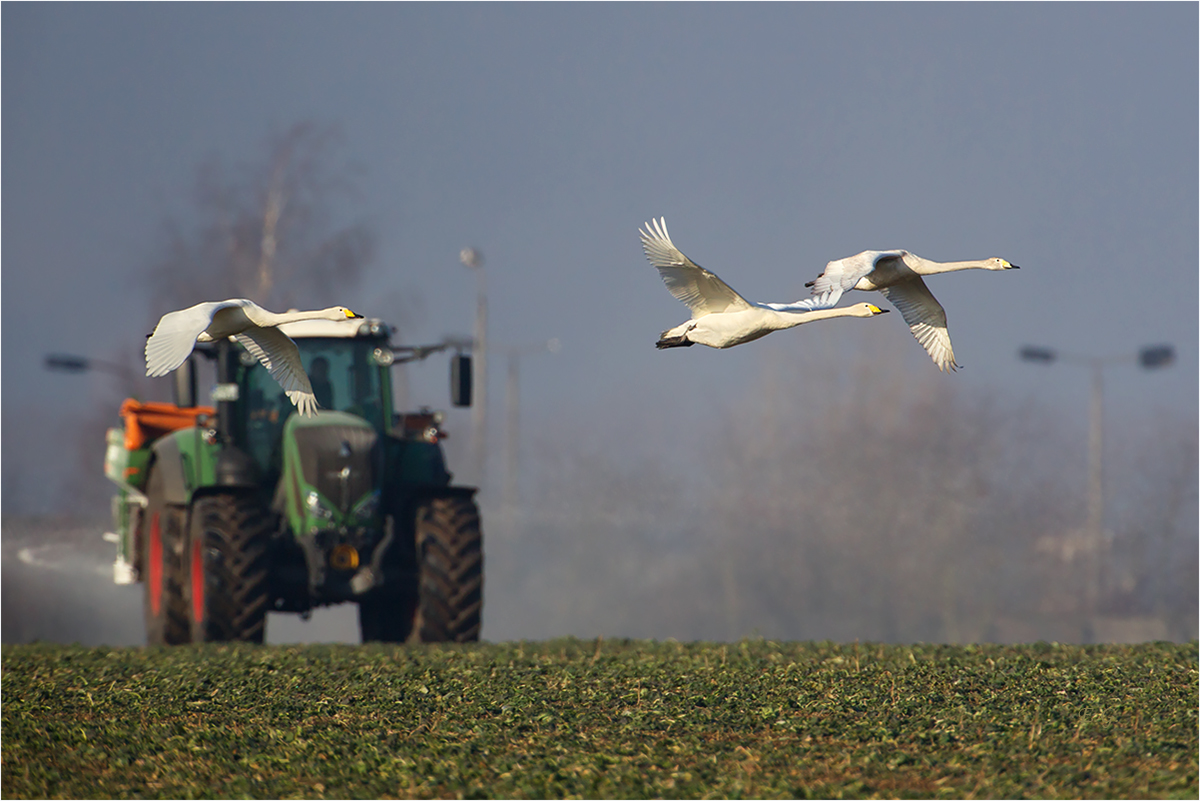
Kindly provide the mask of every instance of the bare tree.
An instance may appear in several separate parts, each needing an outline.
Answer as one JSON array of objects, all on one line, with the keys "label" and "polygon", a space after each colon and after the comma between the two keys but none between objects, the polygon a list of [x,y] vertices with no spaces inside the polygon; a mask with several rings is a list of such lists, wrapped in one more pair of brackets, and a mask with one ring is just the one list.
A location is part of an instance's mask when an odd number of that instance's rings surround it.
[{"label": "bare tree", "polygon": [[[620,397],[559,422],[545,420],[531,445],[525,511],[515,526],[494,515],[489,557],[495,628],[506,636],[537,637],[561,634],[731,639],[757,634],[788,639],[915,641],[1073,641],[1085,636],[1091,611],[1080,601],[1088,567],[1074,535],[1086,514],[1081,435],[1066,413],[994,387],[972,392],[908,357],[906,341],[833,326],[807,333],[803,348],[761,347],[762,370],[739,397],[719,405],[689,397],[696,419],[672,432],[680,407],[625,408]],[[1126,466],[1111,484],[1112,580],[1107,613],[1165,620],[1174,640],[1195,636],[1197,426],[1165,412],[1146,422],[1150,430],[1114,440]]]},{"label": "bare tree", "polygon": [[1124,491],[1110,514],[1113,541],[1107,571],[1105,604],[1109,613],[1156,617],[1167,620],[1170,637],[1180,639],[1197,636],[1196,588],[1198,579],[1197,498],[1198,441],[1200,434],[1195,420],[1161,411],[1147,417],[1146,430],[1128,433],[1115,443],[1128,445],[1117,451],[1123,457],[1112,472]]},{"label": "bare tree", "polygon": [[[185,216],[170,217],[162,222],[164,236],[145,271],[152,293],[146,321],[148,333],[162,313],[204,301],[244,296],[277,311],[293,306],[320,307],[343,301],[335,297],[358,283],[375,253],[375,236],[366,222],[353,216],[351,207],[358,196],[358,170],[339,156],[341,137],[335,128],[302,122],[267,138],[261,157],[229,170],[213,157],[199,165],[190,209]],[[106,358],[111,364],[129,364],[128,378],[104,375],[94,411],[77,422],[78,458],[62,478],[67,500],[59,510],[76,514],[98,514],[112,492],[100,469],[104,448],[104,430],[117,423],[117,410],[123,397],[165,401],[168,382],[145,379],[141,341],[128,344]]]},{"label": "bare tree", "polygon": [[902,354],[886,352],[843,364],[833,356],[812,356],[768,366],[765,380],[739,410],[716,429],[723,431],[713,519],[720,522],[713,541],[729,610],[726,636],[741,636],[754,629],[779,637],[962,641],[989,637],[998,615],[1029,595],[1034,574],[1029,570],[1039,533],[1054,529],[1053,505],[1042,501],[1066,496],[1052,469],[1038,473],[1038,481],[1012,480],[1022,470],[1020,450],[1036,442],[1026,432],[1028,416],[1014,414],[989,398],[967,396],[941,378],[907,370]]},{"label": "bare tree", "polygon": [[330,305],[332,292],[357,284],[375,252],[375,237],[364,221],[345,221],[339,203],[357,198],[357,171],[335,155],[341,138],[335,129],[304,122],[268,138],[263,159],[229,173],[216,158],[200,166],[194,195],[195,221],[167,220],[164,225],[165,241],[159,256],[151,265],[155,312],[205,300],[246,297],[268,307],[284,308],[297,305]]}]

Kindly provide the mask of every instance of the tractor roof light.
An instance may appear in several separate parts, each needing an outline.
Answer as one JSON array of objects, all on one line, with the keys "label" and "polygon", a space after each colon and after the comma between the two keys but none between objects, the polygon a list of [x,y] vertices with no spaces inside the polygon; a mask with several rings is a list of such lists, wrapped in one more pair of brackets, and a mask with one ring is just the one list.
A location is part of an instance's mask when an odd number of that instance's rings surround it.
[{"label": "tractor roof light", "polygon": [[356,331],[356,336],[363,337],[386,337],[391,335],[391,327],[377,318],[370,318],[363,321],[358,327]]}]

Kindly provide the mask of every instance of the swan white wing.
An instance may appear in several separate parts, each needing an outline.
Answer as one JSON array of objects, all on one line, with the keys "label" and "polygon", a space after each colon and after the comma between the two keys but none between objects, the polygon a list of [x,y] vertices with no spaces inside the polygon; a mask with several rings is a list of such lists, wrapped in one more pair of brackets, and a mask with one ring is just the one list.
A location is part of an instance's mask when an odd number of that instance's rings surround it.
[{"label": "swan white wing", "polygon": [[258,359],[283,389],[302,414],[312,416],[317,406],[310,382],[304,369],[297,346],[290,338],[274,327],[254,327],[233,336],[257,359]]},{"label": "swan white wing", "polygon": [[788,304],[763,304],[768,307],[780,311],[810,311],[826,309],[834,307],[840,299],[843,293],[842,289],[838,288],[804,300]]},{"label": "swan white wing", "polygon": [[163,376],[182,365],[191,353],[200,334],[209,327],[217,311],[233,304],[226,302],[204,302],[180,311],[169,312],[161,318],[145,345],[147,375],[153,377]]},{"label": "swan white wing", "polygon": [[787,312],[792,311],[810,311],[829,308],[835,305],[842,293],[840,289],[833,298],[831,302],[826,302],[826,296],[813,297],[802,301],[798,301],[790,303],[761,303],[755,304],[763,307],[777,311]]},{"label": "swan white wing", "polygon": [[298,391],[289,391],[285,393],[297,408],[299,413],[303,416],[315,416],[318,406],[314,394],[310,392]]},{"label": "swan white wing", "polygon": [[802,308],[815,309],[832,308],[839,300],[843,293],[854,288],[860,280],[870,274],[882,259],[903,257],[907,252],[902,250],[865,251],[843,259],[830,261],[821,275],[811,283],[813,298],[799,304]]},{"label": "swan white wing", "polygon": [[694,263],[673,245],[666,230],[665,221],[652,221],[646,224],[646,230],[639,230],[644,251],[651,264],[658,269],[669,291],[692,310],[693,319],[708,314],[749,309],[752,305],[716,275]]},{"label": "swan white wing", "polygon": [[947,327],[946,317],[944,309],[928,289],[920,276],[883,288],[879,290],[900,312],[917,341],[923,346],[940,370],[956,370],[958,366],[955,360]]}]

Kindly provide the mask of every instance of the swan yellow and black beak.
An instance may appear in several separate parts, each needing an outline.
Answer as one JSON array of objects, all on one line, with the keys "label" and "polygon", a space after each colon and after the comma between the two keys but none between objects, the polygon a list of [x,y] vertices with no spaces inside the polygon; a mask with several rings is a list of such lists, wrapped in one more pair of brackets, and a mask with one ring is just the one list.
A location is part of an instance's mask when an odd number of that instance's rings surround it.
[{"label": "swan yellow and black beak", "polygon": [[347,308],[344,310],[348,319],[362,319],[364,315],[358,314]]},{"label": "swan yellow and black beak", "polygon": [[869,308],[873,315],[876,315],[890,312],[890,310],[886,310],[872,304],[867,304]]}]

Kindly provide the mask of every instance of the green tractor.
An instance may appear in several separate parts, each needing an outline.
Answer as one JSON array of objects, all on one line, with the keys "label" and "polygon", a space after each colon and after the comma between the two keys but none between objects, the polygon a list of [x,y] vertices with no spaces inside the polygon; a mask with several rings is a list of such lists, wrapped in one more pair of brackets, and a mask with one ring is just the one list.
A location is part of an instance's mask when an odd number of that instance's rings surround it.
[{"label": "green tractor", "polygon": [[[122,407],[123,428],[109,429],[104,471],[121,489],[113,499],[114,531],[105,537],[117,543],[116,583],[144,583],[147,641],[152,644],[224,641],[263,642],[268,611],[308,614],[317,606],[357,602],[362,641],[468,642],[478,640],[481,627],[483,564],[481,523],[473,488],[453,485],[440,447],[442,414],[425,409],[409,414],[394,414],[390,365],[420,359],[455,345],[391,348],[389,327],[377,320],[307,321],[279,327],[296,342],[322,410],[314,417],[300,417],[279,385],[252,355],[230,340],[200,346],[172,376],[175,403],[140,403],[130,398]],[[451,361],[452,404],[470,405],[470,358],[458,348]],[[202,358],[215,363],[214,407],[196,406],[197,369]]]}]

